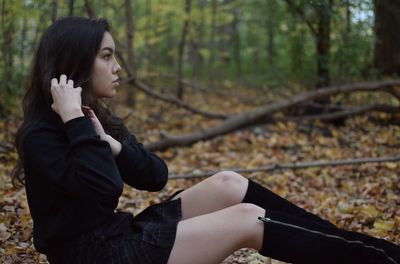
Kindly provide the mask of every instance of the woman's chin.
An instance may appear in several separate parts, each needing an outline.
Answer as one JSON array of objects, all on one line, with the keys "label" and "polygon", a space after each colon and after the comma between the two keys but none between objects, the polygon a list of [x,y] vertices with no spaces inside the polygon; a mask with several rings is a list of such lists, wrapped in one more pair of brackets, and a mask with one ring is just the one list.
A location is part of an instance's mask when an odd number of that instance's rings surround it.
[{"label": "woman's chin", "polygon": [[109,95],[105,95],[97,97],[97,99],[111,99],[115,97],[116,93],[115,94]]},{"label": "woman's chin", "polygon": [[117,93],[116,89],[112,89],[114,90],[110,91],[110,93],[103,96],[105,97],[102,98],[108,99],[106,98],[110,99],[114,97],[115,97],[115,96]]}]

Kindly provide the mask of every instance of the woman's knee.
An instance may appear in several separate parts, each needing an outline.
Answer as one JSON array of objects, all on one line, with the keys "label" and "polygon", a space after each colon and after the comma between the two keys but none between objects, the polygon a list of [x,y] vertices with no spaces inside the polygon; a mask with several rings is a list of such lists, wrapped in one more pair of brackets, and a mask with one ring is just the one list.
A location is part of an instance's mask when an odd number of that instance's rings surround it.
[{"label": "woman's knee", "polygon": [[[236,205],[235,206],[235,210],[236,208],[238,214],[242,216],[248,216],[246,217],[257,219],[258,215],[259,216],[264,216],[263,214],[265,211],[266,210],[254,204],[250,203],[241,203]],[[257,216],[257,217],[254,218],[253,216]]]},{"label": "woman's knee", "polygon": [[212,176],[211,179],[212,183],[218,186],[218,187],[222,187],[226,189],[236,189],[234,190],[247,188],[248,182],[247,178],[246,178],[239,174],[235,172],[231,171],[220,171]]},{"label": "woman's knee", "polygon": [[245,235],[243,238],[243,244],[247,247],[253,248],[259,250],[262,245],[264,229],[264,225],[262,221],[258,220],[258,217],[262,217],[265,216],[265,209],[262,208],[254,204],[248,203],[241,203],[234,206],[235,214],[239,220],[240,218],[242,222],[241,230],[242,229]]},{"label": "woman's knee", "polygon": [[[230,254],[239,248],[248,247],[256,249],[261,248],[263,232],[263,223],[256,218],[263,215],[263,209],[253,204],[248,204],[244,203],[231,206],[220,210],[181,221],[178,225],[176,239],[170,257],[169,263],[189,263],[195,259],[200,259],[205,263],[219,263]],[[225,238],[219,243],[215,244],[214,242],[222,237]]]}]

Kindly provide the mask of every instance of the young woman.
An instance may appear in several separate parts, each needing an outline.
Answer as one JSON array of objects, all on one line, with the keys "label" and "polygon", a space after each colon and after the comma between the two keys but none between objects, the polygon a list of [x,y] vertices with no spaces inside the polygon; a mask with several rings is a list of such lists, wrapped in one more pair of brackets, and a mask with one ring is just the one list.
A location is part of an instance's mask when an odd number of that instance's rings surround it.
[{"label": "young woman", "polygon": [[160,158],[146,150],[126,128],[121,120],[108,111],[99,99],[114,97],[118,88],[120,67],[115,58],[115,45],[106,21],[74,17],[68,17],[57,21],[45,31],[36,54],[29,86],[23,101],[24,121],[19,130],[16,142],[25,173],[25,183],[30,210],[34,223],[34,243],[37,250],[47,255],[51,263],[218,263],[239,248],[248,247],[256,249],[263,255],[288,262],[303,263],[381,263],[400,264],[400,247],[384,240],[357,233],[345,231],[318,217],[305,211],[254,182],[234,172],[221,172],[178,194],[168,201],[151,206],[135,217],[128,213],[114,211],[125,183],[139,190],[158,191],[164,187],[168,178],[167,166]]}]

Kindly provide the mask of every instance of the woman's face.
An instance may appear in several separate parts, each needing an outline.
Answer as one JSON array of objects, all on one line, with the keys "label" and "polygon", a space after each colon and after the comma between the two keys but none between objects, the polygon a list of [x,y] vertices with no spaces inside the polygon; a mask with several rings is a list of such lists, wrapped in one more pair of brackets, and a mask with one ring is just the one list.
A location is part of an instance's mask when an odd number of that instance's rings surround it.
[{"label": "woman's face", "polygon": [[121,68],[116,60],[115,55],[115,44],[113,38],[109,32],[105,32],[102,40],[98,54],[96,56],[94,63],[92,83],[92,95],[96,98],[110,98],[116,95],[116,89],[119,85],[119,80],[118,73],[120,72]]}]

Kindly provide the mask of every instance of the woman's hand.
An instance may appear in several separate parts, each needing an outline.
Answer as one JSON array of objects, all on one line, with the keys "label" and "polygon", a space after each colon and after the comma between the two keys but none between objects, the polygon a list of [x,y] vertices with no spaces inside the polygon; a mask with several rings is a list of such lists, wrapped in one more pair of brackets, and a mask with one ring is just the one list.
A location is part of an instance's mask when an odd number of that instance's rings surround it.
[{"label": "woman's hand", "polygon": [[122,146],[120,142],[119,142],[109,135],[106,134],[100,122],[92,109],[88,108],[90,107],[83,106],[82,108],[83,108],[90,118],[92,122],[94,128],[97,134],[100,136],[101,140],[108,142],[111,148],[114,157],[118,155],[120,153]]},{"label": "woman's hand", "polygon": [[67,81],[67,76],[63,74],[60,77],[59,82],[55,77],[51,81],[51,93],[53,100],[52,109],[60,116],[64,123],[74,118],[84,115],[81,109],[81,97],[82,87],[73,88],[74,83],[72,79]]},{"label": "woman's hand", "polygon": [[90,118],[92,122],[94,128],[96,132],[100,137],[103,140],[105,140],[107,136],[107,135],[104,130],[104,129],[101,124],[94,112],[93,110],[88,107],[84,106],[81,108],[85,109],[85,111]]}]

